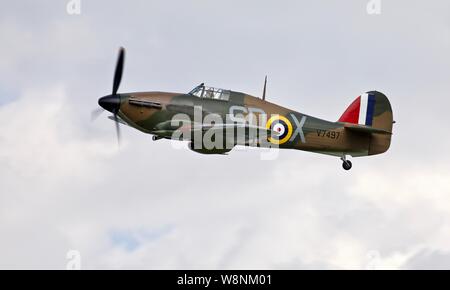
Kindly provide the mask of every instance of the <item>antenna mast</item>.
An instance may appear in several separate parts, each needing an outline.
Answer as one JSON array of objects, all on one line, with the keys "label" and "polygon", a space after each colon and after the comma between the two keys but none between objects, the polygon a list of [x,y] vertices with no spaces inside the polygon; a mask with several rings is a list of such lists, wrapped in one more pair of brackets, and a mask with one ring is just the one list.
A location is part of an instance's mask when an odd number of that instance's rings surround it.
[{"label": "antenna mast", "polygon": [[265,100],[266,92],[267,78],[267,74],[265,77],[264,85],[263,89],[262,100]]}]

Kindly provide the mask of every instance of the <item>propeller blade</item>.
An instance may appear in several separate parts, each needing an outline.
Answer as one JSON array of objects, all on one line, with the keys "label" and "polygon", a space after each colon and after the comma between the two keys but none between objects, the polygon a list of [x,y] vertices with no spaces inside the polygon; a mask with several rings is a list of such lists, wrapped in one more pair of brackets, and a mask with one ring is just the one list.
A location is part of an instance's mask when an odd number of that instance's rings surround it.
[{"label": "propeller blade", "polygon": [[94,110],[91,113],[91,121],[94,121],[103,113],[104,109],[102,108],[98,108]]},{"label": "propeller blade", "polygon": [[121,47],[119,51],[119,54],[116,66],[114,77],[113,85],[113,89],[112,93],[114,96],[117,92],[120,85],[121,80],[123,71],[124,59],[125,55],[125,51],[123,47]]},{"label": "propeller blade", "polygon": [[114,114],[114,119],[116,128],[116,132],[118,144],[119,148],[120,147],[121,137],[120,130],[120,126],[119,121],[117,115],[118,114]]}]

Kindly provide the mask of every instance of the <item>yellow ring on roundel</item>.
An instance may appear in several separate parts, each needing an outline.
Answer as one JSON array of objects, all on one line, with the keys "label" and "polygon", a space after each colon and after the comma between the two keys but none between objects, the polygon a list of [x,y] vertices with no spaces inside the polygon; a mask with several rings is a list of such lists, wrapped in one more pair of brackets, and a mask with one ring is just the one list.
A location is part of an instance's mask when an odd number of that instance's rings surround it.
[{"label": "yellow ring on roundel", "polygon": [[291,123],[286,117],[279,115],[274,115],[267,121],[266,126],[266,128],[270,130],[271,128],[272,123],[275,121],[281,120],[282,121],[287,125],[287,129],[288,131],[285,137],[281,139],[272,138],[271,135],[268,139],[271,143],[276,144],[282,144],[288,141],[292,135],[293,131],[293,128]]}]

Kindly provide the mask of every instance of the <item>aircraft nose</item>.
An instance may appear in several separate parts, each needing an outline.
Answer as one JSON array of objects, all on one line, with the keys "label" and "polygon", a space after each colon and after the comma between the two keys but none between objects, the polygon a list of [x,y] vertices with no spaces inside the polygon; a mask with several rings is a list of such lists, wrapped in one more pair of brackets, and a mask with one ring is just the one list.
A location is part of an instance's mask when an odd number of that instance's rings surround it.
[{"label": "aircraft nose", "polygon": [[111,95],[105,96],[99,99],[98,104],[103,108],[108,111],[112,113],[117,113],[117,112],[120,108],[120,102],[121,104],[120,95],[114,94],[116,95]]}]

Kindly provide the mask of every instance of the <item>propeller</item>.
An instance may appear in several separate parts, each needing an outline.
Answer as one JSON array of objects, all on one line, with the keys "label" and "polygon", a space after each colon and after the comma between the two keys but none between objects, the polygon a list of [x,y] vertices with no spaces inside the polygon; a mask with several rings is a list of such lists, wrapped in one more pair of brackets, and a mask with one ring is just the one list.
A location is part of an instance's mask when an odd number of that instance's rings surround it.
[{"label": "propeller", "polygon": [[[103,109],[108,111],[112,113],[115,122],[116,132],[118,143],[120,147],[120,140],[121,138],[119,121],[118,117],[118,113],[120,109],[121,100],[121,96],[117,92],[121,82],[123,71],[124,62],[125,54],[125,49],[121,46],[119,53],[115,70],[113,82],[112,94],[103,97],[99,99],[98,103]],[[97,110],[91,113],[92,120],[96,118],[100,115],[103,110],[99,111]]]},{"label": "propeller", "polygon": [[119,54],[117,62],[114,76],[113,89],[112,94],[115,96],[120,85],[121,80],[123,71],[124,59],[125,52],[123,47],[121,47],[119,51]]},{"label": "propeller", "polygon": [[104,109],[102,108],[98,108],[94,110],[91,113],[91,121],[94,121],[103,113]]}]

